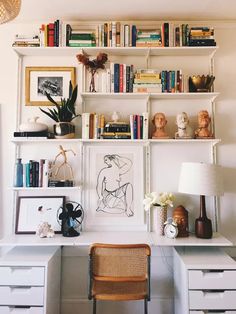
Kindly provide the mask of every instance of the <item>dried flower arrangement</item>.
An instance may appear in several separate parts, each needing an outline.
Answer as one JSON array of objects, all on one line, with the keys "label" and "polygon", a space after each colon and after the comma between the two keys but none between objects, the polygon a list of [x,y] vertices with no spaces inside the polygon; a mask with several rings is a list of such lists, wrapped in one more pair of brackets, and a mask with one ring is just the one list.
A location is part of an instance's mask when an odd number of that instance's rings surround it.
[{"label": "dried flower arrangement", "polygon": [[105,53],[99,53],[95,59],[91,60],[90,60],[88,55],[84,53],[80,54],[79,54],[76,56],[79,62],[83,64],[89,71],[91,74],[91,78],[89,90],[91,92],[96,92],[95,87],[95,85],[94,76],[98,69],[105,69],[105,63],[107,62],[108,58],[107,54]]}]

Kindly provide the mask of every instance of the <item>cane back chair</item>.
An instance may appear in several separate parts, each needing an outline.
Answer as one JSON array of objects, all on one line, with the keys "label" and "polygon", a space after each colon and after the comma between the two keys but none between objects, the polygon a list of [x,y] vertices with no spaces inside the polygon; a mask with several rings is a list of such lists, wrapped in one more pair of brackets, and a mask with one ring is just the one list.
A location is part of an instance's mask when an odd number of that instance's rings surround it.
[{"label": "cane back chair", "polygon": [[125,245],[117,244],[107,244],[95,243],[90,247],[89,272],[89,293],[88,298],[93,300],[93,314],[96,314],[96,300],[103,300],[125,301],[132,300],[144,300],[144,313],[147,314],[148,310],[147,301],[150,301],[150,264],[151,248],[146,244],[129,244]]}]

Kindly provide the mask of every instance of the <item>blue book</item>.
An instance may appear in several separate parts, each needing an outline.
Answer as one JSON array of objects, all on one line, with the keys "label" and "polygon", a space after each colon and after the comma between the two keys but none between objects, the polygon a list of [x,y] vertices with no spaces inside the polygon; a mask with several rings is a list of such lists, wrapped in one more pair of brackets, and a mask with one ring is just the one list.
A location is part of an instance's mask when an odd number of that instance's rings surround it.
[{"label": "blue book", "polygon": [[30,164],[29,162],[25,164],[25,179],[26,185],[25,183],[26,187],[30,187]]},{"label": "blue book", "polygon": [[115,93],[119,93],[119,89],[120,73],[120,64],[116,63],[114,65],[114,91]]}]

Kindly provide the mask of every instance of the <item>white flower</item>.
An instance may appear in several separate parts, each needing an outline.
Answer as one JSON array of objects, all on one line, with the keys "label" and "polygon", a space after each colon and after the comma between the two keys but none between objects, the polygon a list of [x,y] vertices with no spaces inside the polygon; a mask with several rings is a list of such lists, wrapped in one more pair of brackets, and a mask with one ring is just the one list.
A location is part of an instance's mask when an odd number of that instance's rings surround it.
[{"label": "white flower", "polygon": [[156,205],[156,204],[158,201],[158,196],[157,192],[153,192],[145,194],[145,199],[143,201],[144,206],[145,210],[146,211],[150,210],[151,206]]},{"label": "white flower", "polygon": [[149,211],[152,206],[168,206],[173,207],[174,195],[171,193],[166,193],[168,192],[158,194],[157,192],[146,193],[144,200],[143,201],[145,211]]}]

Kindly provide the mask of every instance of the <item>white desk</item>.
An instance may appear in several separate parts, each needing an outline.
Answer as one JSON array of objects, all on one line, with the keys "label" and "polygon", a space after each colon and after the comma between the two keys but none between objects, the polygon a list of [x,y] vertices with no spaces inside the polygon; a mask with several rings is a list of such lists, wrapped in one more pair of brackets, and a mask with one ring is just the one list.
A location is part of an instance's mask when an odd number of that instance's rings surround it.
[{"label": "white desk", "polygon": [[0,246],[87,246],[95,242],[120,244],[137,243],[146,243],[152,246],[167,246],[171,247],[178,246],[218,246],[222,247],[227,246],[233,246],[233,243],[218,233],[214,233],[213,238],[211,239],[199,239],[192,235],[191,237],[183,238],[169,239],[163,236],[159,236],[151,231],[151,233],[142,231],[140,232],[85,232],[87,231],[81,233],[81,235],[77,237],[68,238],[61,235],[57,235],[53,238],[40,238],[35,235],[12,235],[4,238],[0,240]]}]

